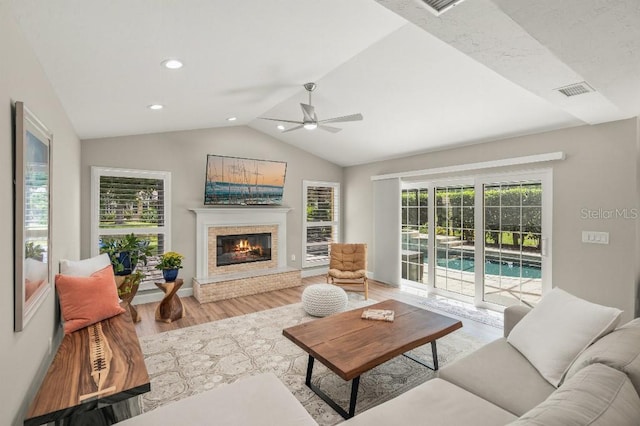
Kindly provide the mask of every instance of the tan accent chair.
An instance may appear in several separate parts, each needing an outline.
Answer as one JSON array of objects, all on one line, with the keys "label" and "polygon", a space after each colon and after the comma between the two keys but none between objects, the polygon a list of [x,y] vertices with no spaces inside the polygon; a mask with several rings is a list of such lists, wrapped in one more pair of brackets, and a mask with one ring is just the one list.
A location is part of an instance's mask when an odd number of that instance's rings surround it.
[{"label": "tan accent chair", "polygon": [[[366,272],[367,268],[367,244],[350,244],[334,243],[330,245],[330,257],[329,270],[327,276],[327,283],[339,285],[349,291],[359,291],[364,292],[365,299],[368,299],[368,285]],[[352,286],[362,286],[362,289],[352,288]]]}]

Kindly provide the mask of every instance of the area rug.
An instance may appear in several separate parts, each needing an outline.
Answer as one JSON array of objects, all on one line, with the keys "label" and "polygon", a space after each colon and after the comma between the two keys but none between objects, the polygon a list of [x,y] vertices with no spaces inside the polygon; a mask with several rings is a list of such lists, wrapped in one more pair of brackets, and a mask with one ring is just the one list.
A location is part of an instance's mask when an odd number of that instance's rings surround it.
[{"label": "area rug", "polygon": [[[274,372],[321,426],[338,424],[344,420],[304,384],[308,355],[282,335],[282,329],[314,319],[303,311],[299,303],[282,307],[143,337],[140,340],[151,381],[151,391],[143,396],[143,408],[145,412],[192,395],[233,382],[243,377],[268,372]],[[377,367],[361,376],[356,413],[361,412],[396,396],[435,376],[433,372],[401,355]],[[482,341],[460,329],[438,341],[439,363],[443,366],[483,345]],[[343,406],[348,406],[350,383],[345,382],[319,363],[315,365],[312,380]],[[428,362],[432,362],[430,345],[428,344],[411,352]],[[374,302],[350,301],[350,308],[360,307]]]},{"label": "area rug", "polygon": [[456,316],[473,320],[496,328],[503,329],[503,315],[500,313],[481,308],[476,307],[471,304],[439,296],[431,295],[427,297],[420,297],[418,304],[433,310],[446,314],[448,313]]}]

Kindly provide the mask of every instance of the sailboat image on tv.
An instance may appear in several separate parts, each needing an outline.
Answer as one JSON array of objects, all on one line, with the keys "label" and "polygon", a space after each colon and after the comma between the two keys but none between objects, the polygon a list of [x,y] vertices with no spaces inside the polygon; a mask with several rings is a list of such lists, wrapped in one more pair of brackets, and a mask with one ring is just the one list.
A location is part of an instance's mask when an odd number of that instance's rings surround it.
[{"label": "sailboat image on tv", "polygon": [[283,162],[213,155],[208,155],[207,160],[204,205],[281,205],[282,203],[287,162]]}]

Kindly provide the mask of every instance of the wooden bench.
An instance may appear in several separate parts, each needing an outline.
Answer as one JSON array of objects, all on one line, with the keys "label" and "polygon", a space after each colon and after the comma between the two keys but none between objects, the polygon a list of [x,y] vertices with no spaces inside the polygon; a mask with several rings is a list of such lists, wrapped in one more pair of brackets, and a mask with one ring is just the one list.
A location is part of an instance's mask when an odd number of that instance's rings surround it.
[{"label": "wooden bench", "polygon": [[50,366],[36,395],[29,408],[24,422],[25,426],[39,425],[51,422],[71,424],[112,424],[119,420],[119,416],[129,417],[139,413],[129,399],[150,391],[150,381],[137,335],[128,309],[126,312],[65,336]]}]

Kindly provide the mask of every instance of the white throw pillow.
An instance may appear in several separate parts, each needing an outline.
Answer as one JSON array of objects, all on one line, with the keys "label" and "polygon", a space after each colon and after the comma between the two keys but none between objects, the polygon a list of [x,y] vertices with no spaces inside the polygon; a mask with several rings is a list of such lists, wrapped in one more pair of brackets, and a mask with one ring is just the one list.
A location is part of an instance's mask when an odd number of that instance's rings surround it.
[{"label": "white throw pillow", "polygon": [[538,371],[541,375],[555,387],[560,385],[566,372],[578,355],[592,343],[615,328],[619,321],[622,311],[615,308],[598,305],[576,297],[558,288],[554,288],[514,327],[507,339]]},{"label": "white throw pillow", "polygon": [[60,260],[60,273],[65,275],[87,277],[91,276],[94,273],[102,269],[106,266],[111,264],[108,254],[104,253],[97,256],[90,258],[77,261],[73,261],[64,259]]},{"label": "white throw pillow", "polygon": [[24,264],[25,274],[24,278],[30,281],[48,280],[48,274],[49,272],[48,268],[48,264],[31,258],[26,258]]}]

